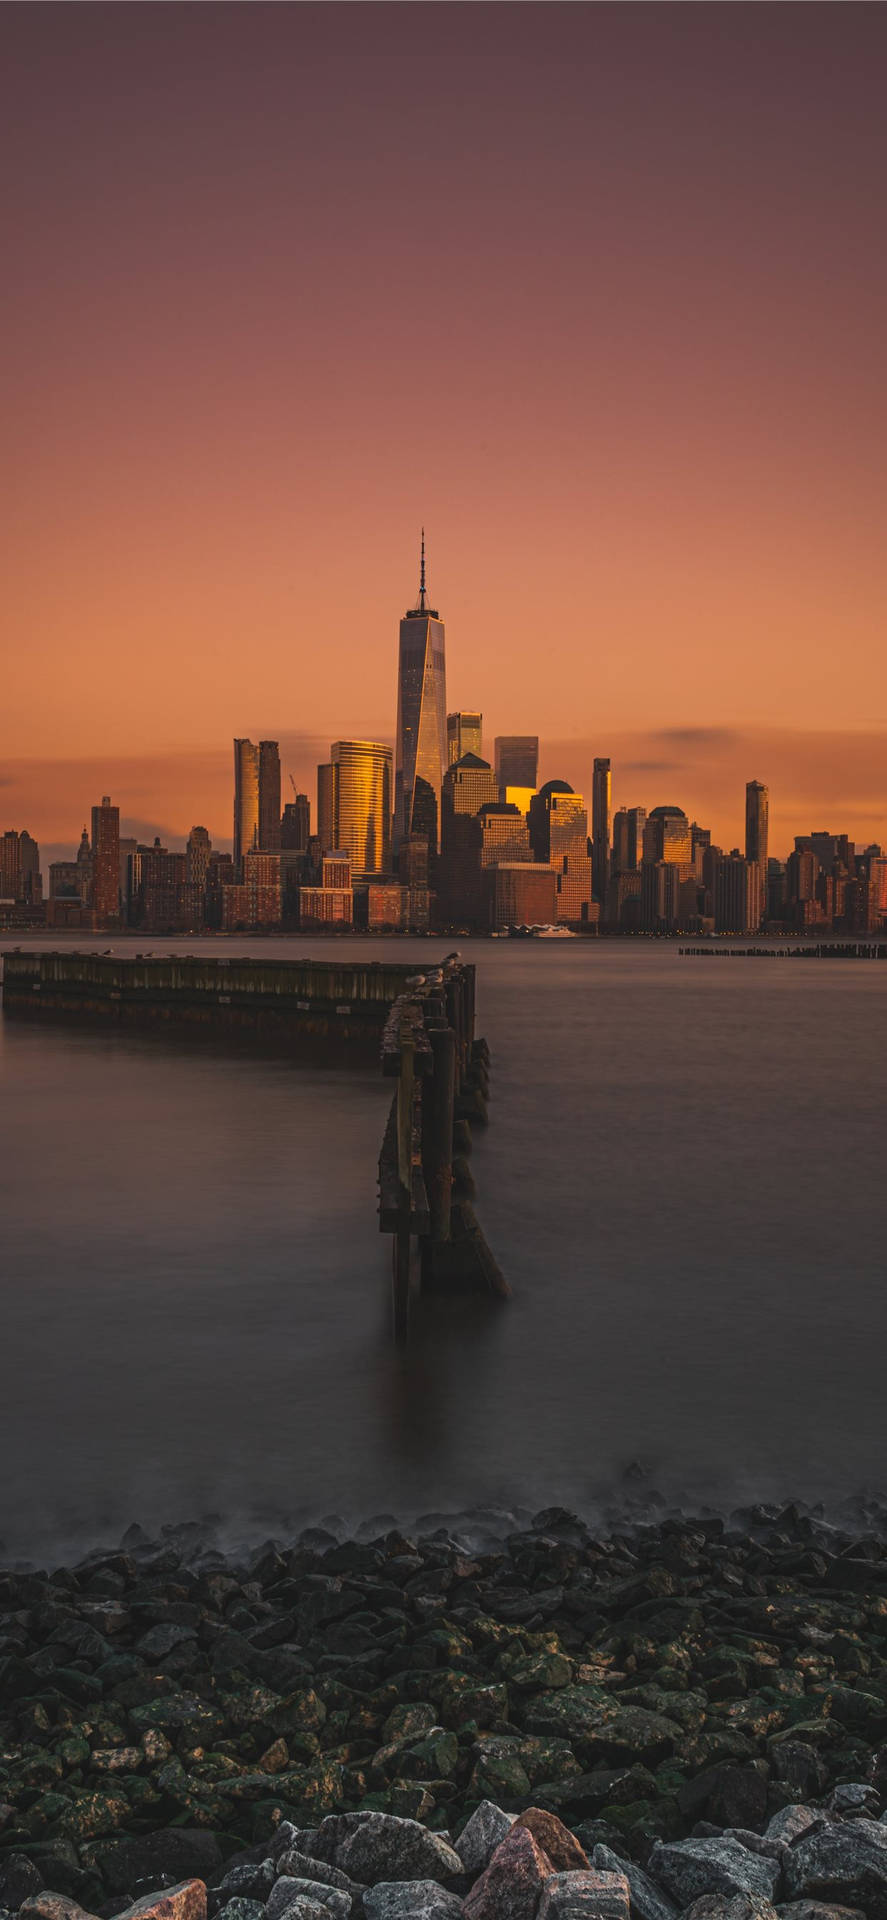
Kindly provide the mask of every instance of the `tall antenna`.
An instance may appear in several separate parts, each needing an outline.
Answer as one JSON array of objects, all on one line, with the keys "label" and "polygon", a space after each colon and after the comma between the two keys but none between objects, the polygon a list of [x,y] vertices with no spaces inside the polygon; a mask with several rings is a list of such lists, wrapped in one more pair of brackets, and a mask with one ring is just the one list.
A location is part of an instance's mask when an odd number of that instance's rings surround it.
[{"label": "tall antenna", "polygon": [[425,534],[424,536],[424,525],[421,530],[421,550],[419,607],[421,611],[425,611],[426,591]]}]

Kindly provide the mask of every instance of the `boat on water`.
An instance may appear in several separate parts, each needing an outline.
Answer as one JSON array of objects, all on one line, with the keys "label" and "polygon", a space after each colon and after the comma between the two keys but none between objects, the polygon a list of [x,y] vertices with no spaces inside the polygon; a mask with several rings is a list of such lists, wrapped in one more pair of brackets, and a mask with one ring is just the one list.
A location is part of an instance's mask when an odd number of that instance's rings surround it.
[{"label": "boat on water", "polygon": [[572,939],[577,937],[573,931],[564,924],[543,923],[539,924],[516,926],[509,928],[509,937],[516,938],[557,939]]}]

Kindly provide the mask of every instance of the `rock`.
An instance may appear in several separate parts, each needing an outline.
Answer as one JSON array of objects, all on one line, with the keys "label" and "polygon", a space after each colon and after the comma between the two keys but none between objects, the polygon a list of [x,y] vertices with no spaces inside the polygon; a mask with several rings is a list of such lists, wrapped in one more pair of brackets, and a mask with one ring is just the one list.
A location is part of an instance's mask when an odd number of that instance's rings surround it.
[{"label": "rock", "polygon": [[684,1913],[681,1920],[718,1920],[777,1920],[777,1911],[764,1896],[745,1893],[726,1898],[720,1895],[705,1895],[696,1900]]},{"label": "rock", "polygon": [[455,1843],[455,1850],[459,1855],[466,1873],[474,1878],[484,1871],[497,1847],[515,1822],[516,1815],[501,1810],[495,1803],[485,1799],[473,1812]]},{"label": "rock", "polygon": [[649,1875],[633,1862],[624,1860],[605,1845],[599,1843],[594,1847],[591,1864],[596,1870],[623,1874],[628,1882],[633,1920],[677,1920],[678,1910],[662,1891],[656,1887]]},{"label": "rock", "polygon": [[352,1884],[347,1875],[329,1863],[314,1858],[292,1846],[277,1860],[277,1873],[281,1876],[312,1881],[350,1892]]},{"label": "rock", "polygon": [[233,1896],[219,1911],[215,1920],[263,1920],[265,1910],[263,1904],[257,1900],[242,1896]]},{"label": "rock", "polygon": [[537,1807],[529,1807],[518,1817],[517,1825],[527,1828],[550,1861],[556,1872],[566,1872],[589,1868],[588,1856],[568,1828],[552,1813]]},{"label": "rock", "polygon": [[768,1823],[763,1835],[766,1839],[791,1845],[812,1828],[823,1824],[823,1815],[812,1807],[797,1803],[793,1803],[774,1814]]},{"label": "rock", "polygon": [[462,1900],[430,1879],[404,1882],[382,1882],[364,1894],[364,1905],[366,1920],[459,1920],[463,1912]]},{"label": "rock", "polygon": [[867,1920],[860,1909],[841,1906],[810,1900],[803,1900],[778,1906],[776,1912],[779,1920]]},{"label": "rock", "polygon": [[326,1903],[334,1920],[348,1920],[352,1904],[351,1896],[348,1892],[312,1878],[297,1878],[286,1875],[277,1880],[265,1908],[266,1920],[280,1920],[301,1900],[312,1899]]},{"label": "rock", "polygon": [[160,1886],[177,1883],[188,1876],[200,1877],[205,1881],[214,1879],[222,1862],[220,1850],[212,1831],[198,1828],[167,1828],[136,1836],[127,1836],[109,1846],[102,1856],[103,1874],[111,1893],[129,1893],[151,1885]]},{"label": "rock", "polygon": [[150,1665],[164,1660],[176,1647],[196,1638],[195,1628],[171,1624],[159,1624],[149,1629],[136,1644],[135,1652]]},{"label": "rock", "polygon": [[120,1920],[206,1920],[207,1904],[206,1886],[202,1880],[192,1879],[167,1889],[150,1893],[126,1909]]},{"label": "rock", "polygon": [[863,1782],[845,1782],[835,1787],[831,1794],[827,1803],[830,1810],[843,1814],[854,1814],[858,1812],[871,1815],[877,1815],[880,1803],[880,1795],[871,1783]]},{"label": "rock", "polygon": [[494,1853],[485,1871],[475,1883],[464,1903],[465,1920],[534,1920],[546,1880],[551,1877],[551,1865],[528,1829],[515,1824]]},{"label": "rock", "polygon": [[629,1920],[630,1908],[629,1884],[624,1874],[587,1868],[587,1870],[559,1872],[549,1877],[543,1889],[537,1920]]},{"label": "rock", "polygon": [[24,1920],[94,1920],[94,1916],[88,1916],[78,1902],[67,1896],[45,1890],[25,1901],[19,1911],[19,1920],[24,1916]]},{"label": "rock", "polygon": [[704,1894],[718,1894],[729,1898],[738,1894],[757,1894],[771,1902],[779,1880],[779,1867],[773,1860],[752,1853],[734,1841],[716,1837],[655,1844],[647,1864],[654,1879],[662,1884],[683,1909]]},{"label": "rock", "polygon": [[[222,1900],[231,1900],[236,1896],[258,1901],[263,1907],[271,1892],[275,1882],[277,1871],[273,1860],[268,1859],[255,1863],[237,1864],[231,1867],[217,1883],[215,1891]],[[281,1865],[280,1871],[290,1871]]]},{"label": "rock", "polygon": [[828,1825],[802,1839],[787,1854],[784,1864],[785,1888],[790,1902],[806,1896],[818,1901],[862,1908],[870,1920],[887,1920],[887,1826],[865,1818],[856,1818],[850,1821]]},{"label": "rock", "polygon": [[27,1899],[40,1893],[44,1888],[43,1876],[36,1865],[23,1854],[14,1851],[0,1861],[0,1908],[17,1911]]},{"label": "rock", "polygon": [[363,1885],[374,1885],[384,1880],[435,1880],[444,1885],[459,1884],[464,1870],[460,1857],[449,1843],[417,1822],[379,1812],[372,1812],[363,1817],[336,1847],[335,1864],[352,1879]]}]

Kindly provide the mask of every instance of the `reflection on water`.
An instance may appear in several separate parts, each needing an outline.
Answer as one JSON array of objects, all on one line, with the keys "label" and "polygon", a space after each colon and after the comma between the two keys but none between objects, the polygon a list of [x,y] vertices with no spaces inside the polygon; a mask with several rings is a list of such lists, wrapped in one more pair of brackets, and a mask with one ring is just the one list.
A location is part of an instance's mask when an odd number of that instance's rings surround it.
[{"label": "reflection on water", "polygon": [[880,1090],[887,1009],[887,969],[817,961],[802,969],[681,961],[672,946],[476,943],[481,1023],[494,1051],[491,1126],[475,1145],[479,1216],[515,1294],[508,1306],[435,1296],[418,1304],[406,1353],[391,1347],[388,1310],[389,1240],[376,1232],[375,1165],[391,1089],[371,1071],[331,1070],[140,1036],[8,1022],[0,1028],[0,1153],[5,1381],[0,1410],[0,1449],[7,1464],[0,1529],[12,1551],[37,1550],[213,1509],[260,1531],[335,1511],[347,1518],[498,1502],[586,1504],[616,1495],[630,1461],[673,1498],[726,1500],[754,1490],[830,1496],[887,1481],[879,1412],[887,1313],[882,1278],[887,1225]]}]

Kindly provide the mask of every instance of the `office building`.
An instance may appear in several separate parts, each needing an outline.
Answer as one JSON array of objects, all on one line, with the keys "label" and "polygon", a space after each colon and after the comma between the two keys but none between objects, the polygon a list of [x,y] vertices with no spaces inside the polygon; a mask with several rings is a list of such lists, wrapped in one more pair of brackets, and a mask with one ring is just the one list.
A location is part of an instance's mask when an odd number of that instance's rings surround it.
[{"label": "office building", "polygon": [[370,932],[400,932],[406,930],[409,901],[408,889],[396,881],[373,882],[365,888],[366,902],[366,925]]},{"label": "office building", "polygon": [[498,736],[494,742],[494,766],[500,793],[505,798],[505,789],[511,785],[523,787],[538,788],[539,736]]},{"label": "office building", "polygon": [[296,852],[306,852],[310,835],[310,802],[307,794],[295,792],[294,800],[284,805],[281,821],[280,836],[281,849]]},{"label": "office building", "polygon": [[406,916],[406,927],[417,934],[427,932],[430,924],[429,847],[424,835],[417,834],[408,837],[401,842],[397,857],[398,876],[407,893]]},{"label": "office building", "polygon": [[191,828],[186,847],[186,883],[199,887],[201,894],[205,892],[210,859],[212,851],[212,843],[210,833],[204,826],[196,825]]},{"label": "office building", "polygon": [[552,867],[555,872],[557,888],[557,918],[571,924],[591,920],[592,868],[586,810],[582,794],[576,794],[567,782],[555,780],[545,783],[532,800],[529,811],[529,833],[535,859]]},{"label": "office building", "polygon": [[440,845],[441,783],[448,760],[445,667],[445,629],[438,612],[427,605],[424,533],[423,529],[418,602],[400,621],[397,696],[394,828],[395,849],[409,834],[422,833],[435,853]]},{"label": "office building", "polygon": [[205,885],[188,879],[188,853],[169,851],[156,836],[152,846],[138,845],[128,860],[127,894],[130,924],[144,931],[159,934],[199,932],[204,923]]},{"label": "office building", "polygon": [[455,814],[477,815],[483,806],[499,801],[498,785],[489,763],[474,753],[468,753],[448,767],[442,783],[441,845],[444,850],[447,844],[448,825]]},{"label": "office building", "polygon": [[281,795],[281,777],[279,747],[278,741],[267,740],[259,742],[258,794],[258,849],[264,852],[278,852],[280,847]]},{"label": "office building", "polygon": [[120,913],[119,856],[119,808],[111,805],[110,796],[104,796],[100,806],[92,807],[92,904],[96,929],[113,928],[119,925]]},{"label": "office building", "polygon": [[551,867],[531,862],[501,863],[488,869],[484,877],[488,903],[489,925],[495,931],[514,926],[550,925],[554,922],[557,910],[556,875]]},{"label": "office building", "polygon": [[643,833],[647,815],[646,808],[642,807],[622,808],[614,816],[613,824],[612,875],[626,874],[640,871],[642,856]]},{"label": "office building", "polygon": [[683,810],[674,806],[663,805],[655,808],[648,814],[643,833],[643,862],[648,863],[663,862],[667,864],[693,866],[692,836],[690,824]]},{"label": "office building", "polygon": [[317,768],[317,789],[316,834],[322,854],[334,845],[333,818],[333,775],[331,763],[320,763]]},{"label": "office building", "polygon": [[360,882],[391,873],[392,753],[390,746],[368,741],[348,740],[335,742],[331,749],[332,787],[332,845],[350,856],[352,881]]},{"label": "office building", "polygon": [[765,915],[767,907],[769,788],[755,779],[746,784],[746,809],[745,858],[756,865],[758,872],[758,889],[761,917]]},{"label": "office building", "polygon": [[481,830],[480,859],[481,869],[502,863],[532,862],[534,857],[530,839],[529,825],[516,806],[499,801],[482,806],[478,816]]},{"label": "office building", "polygon": [[760,869],[757,861],[745,858],[737,848],[728,853],[718,853],[714,881],[714,911],[715,931],[720,934],[745,934],[757,931],[762,919]]},{"label": "office building", "polygon": [[482,714],[478,712],[455,712],[447,715],[447,726],[448,764],[452,765],[469,753],[482,757]]},{"label": "office building", "polygon": [[259,750],[249,739],[234,739],[234,807],[233,856],[236,879],[241,880],[243,855],[258,845],[259,811]]},{"label": "office building", "polygon": [[610,758],[596,758],[593,765],[592,807],[592,879],[593,897],[599,902],[602,912],[605,908],[610,871],[612,778]]}]

